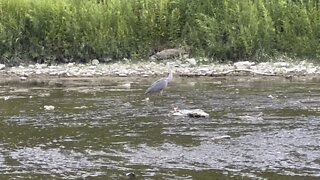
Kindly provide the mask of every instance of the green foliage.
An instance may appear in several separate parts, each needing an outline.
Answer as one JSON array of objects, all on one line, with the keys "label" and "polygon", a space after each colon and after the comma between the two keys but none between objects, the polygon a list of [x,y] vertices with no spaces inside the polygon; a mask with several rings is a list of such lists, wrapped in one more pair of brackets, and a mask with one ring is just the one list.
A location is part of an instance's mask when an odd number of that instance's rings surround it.
[{"label": "green foliage", "polygon": [[0,63],[14,63],[14,59],[20,59],[20,61],[52,61],[63,62],[68,59],[75,61],[84,62],[94,58],[102,59],[107,57],[115,59],[130,58],[146,58],[156,51],[169,47],[188,46],[192,55],[210,57],[216,59],[234,60],[251,58],[259,60],[266,54],[271,56],[279,53],[314,58],[320,58],[320,3],[316,0],[243,0],[239,1],[229,0],[139,0],[61,0],[57,1],[51,0],[0,0]]}]

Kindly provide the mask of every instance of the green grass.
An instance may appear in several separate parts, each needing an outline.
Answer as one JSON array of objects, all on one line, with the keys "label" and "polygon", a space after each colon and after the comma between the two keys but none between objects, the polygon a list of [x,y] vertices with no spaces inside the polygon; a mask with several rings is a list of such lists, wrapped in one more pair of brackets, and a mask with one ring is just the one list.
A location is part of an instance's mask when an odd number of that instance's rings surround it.
[{"label": "green grass", "polygon": [[71,59],[78,62],[85,62],[94,58],[102,59],[107,58],[117,59],[128,58],[135,59],[146,58],[156,51],[166,48],[184,46],[189,46],[192,56],[203,56],[215,59],[230,60],[248,59],[261,60],[265,55],[270,56],[281,54],[297,57],[304,57],[316,59],[320,59],[320,3],[316,0],[243,0],[239,1],[229,0],[107,0],[0,0],[0,63],[7,63],[11,64],[29,61],[62,62],[66,59]]}]

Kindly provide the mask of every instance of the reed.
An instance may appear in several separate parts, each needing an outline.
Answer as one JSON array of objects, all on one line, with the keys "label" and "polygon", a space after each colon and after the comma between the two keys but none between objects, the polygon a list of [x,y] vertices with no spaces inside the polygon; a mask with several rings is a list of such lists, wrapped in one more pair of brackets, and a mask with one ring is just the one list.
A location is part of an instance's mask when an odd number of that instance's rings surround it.
[{"label": "reed", "polygon": [[146,58],[156,51],[166,48],[184,46],[188,46],[192,55],[197,56],[204,56],[216,59],[229,60],[250,59],[261,60],[264,55],[272,56],[282,54],[298,57],[320,58],[320,6],[318,0],[201,0],[87,0],[0,0],[0,63],[19,63],[27,61],[64,62],[70,60],[80,62],[86,62],[91,59],[96,58],[102,60],[106,58],[118,59],[127,58],[135,59]]}]

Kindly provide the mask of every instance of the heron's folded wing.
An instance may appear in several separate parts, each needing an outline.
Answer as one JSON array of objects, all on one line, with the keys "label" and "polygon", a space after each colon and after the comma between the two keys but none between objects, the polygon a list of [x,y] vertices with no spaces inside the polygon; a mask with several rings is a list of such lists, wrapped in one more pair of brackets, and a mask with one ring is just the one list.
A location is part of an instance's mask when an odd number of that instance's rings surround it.
[{"label": "heron's folded wing", "polygon": [[161,78],[163,79],[160,79],[154,82],[145,92],[145,94],[149,93],[150,92],[157,92],[162,90],[167,86],[167,82],[166,78]]}]

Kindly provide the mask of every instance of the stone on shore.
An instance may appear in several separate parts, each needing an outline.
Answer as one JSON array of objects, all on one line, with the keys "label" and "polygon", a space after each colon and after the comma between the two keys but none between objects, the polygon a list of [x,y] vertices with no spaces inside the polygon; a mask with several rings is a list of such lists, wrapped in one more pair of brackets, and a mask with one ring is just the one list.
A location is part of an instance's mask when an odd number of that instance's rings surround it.
[{"label": "stone on shore", "polygon": [[0,70],[1,70],[5,69],[6,65],[4,64],[0,64]]},{"label": "stone on shore", "polygon": [[95,59],[94,58],[91,62],[91,64],[96,66],[97,65],[99,64],[99,60]]},{"label": "stone on shore", "polygon": [[174,48],[170,49],[165,49],[161,51],[156,53],[153,57],[158,60],[168,59],[172,59],[173,58],[178,57],[185,53],[186,52],[182,49],[177,48]]},{"label": "stone on shore", "polygon": [[252,66],[256,64],[254,62],[246,61],[242,61],[234,63],[235,70],[236,69],[251,69],[251,65]]},{"label": "stone on shore", "polygon": [[186,60],[191,66],[196,66],[197,64],[196,59],[194,58],[190,58]]}]

